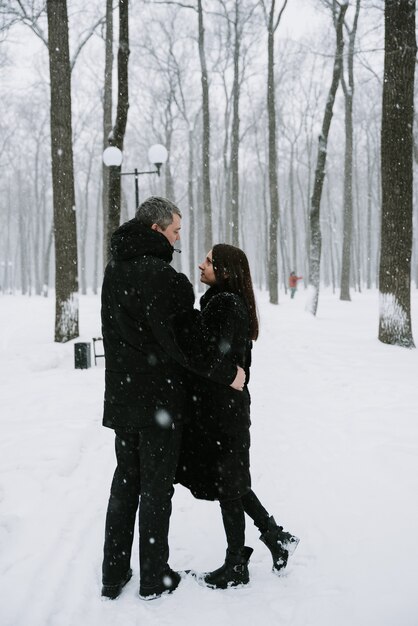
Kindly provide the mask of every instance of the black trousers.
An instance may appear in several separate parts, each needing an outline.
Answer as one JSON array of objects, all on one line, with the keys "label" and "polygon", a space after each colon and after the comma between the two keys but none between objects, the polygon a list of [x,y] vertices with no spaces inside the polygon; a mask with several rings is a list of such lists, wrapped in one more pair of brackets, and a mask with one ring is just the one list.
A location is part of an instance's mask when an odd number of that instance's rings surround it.
[{"label": "black trousers", "polygon": [[169,549],[168,542],[169,523],[172,506],[173,485],[179,454],[181,439],[181,425],[174,424],[168,428],[157,426],[142,429],[139,433],[127,433],[116,431],[115,446],[117,464],[112,483],[106,519],[103,566],[102,575],[104,584],[120,584],[130,566],[131,554],[137,510],[139,505],[139,544],[141,588],[151,588],[160,585],[168,566]]},{"label": "black trousers", "polygon": [[228,550],[233,553],[238,553],[245,543],[245,513],[253,520],[255,525],[262,533],[266,531],[268,527],[269,514],[259,500],[254,492],[251,490],[240,498],[232,500],[224,500],[220,501],[223,522],[227,540]]}]

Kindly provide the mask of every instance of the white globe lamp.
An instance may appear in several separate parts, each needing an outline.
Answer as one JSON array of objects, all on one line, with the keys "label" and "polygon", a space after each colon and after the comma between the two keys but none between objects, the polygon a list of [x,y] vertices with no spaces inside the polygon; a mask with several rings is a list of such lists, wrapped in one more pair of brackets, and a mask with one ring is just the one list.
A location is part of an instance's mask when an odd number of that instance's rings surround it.
[{"label": "white globe lamp", "polygon": [[102,156],[104,164],[107,166],[120,166],[122,162],[123,157],[122,153],[120,149],[114,146],[108,146],[104,151]]},{"label": "white globe lamp", "polygon": [[148,158],[150,163],[154,164],[157,169],[158,175],[160,175],[160,169],[162,165],[167,161],[168,156],[168,152],[166,148],[161,144],[154,144],[149,148],[148,153]]}]

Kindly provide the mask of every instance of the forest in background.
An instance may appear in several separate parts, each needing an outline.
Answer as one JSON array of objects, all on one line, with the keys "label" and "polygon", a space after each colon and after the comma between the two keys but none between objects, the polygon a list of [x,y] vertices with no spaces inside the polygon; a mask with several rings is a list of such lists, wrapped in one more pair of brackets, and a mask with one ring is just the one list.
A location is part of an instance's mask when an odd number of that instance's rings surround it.
[{"label": "forest in background", "polygon": [[[183,211],[182,250],[175,264],[197,284],[197,264],[205,255],[209,241],[235,243],[247,251],[257,287],[271,289],[272,220],[271,171],[271,120],[268,109],[269,49],[269,11],[274,10],[274,77],[277,195],[277,277],[272,281],[286,290],[288,274],[294,269],[308,285],[310,270],[311,206],[319,141],[335,61],[337,11],[347,3],[324,0],[290,0],[274,7],[274,1],[224,0],[177,2],[136,0],[129,3],[129,105],[121,171],[149,170],[146,156],[150,144],[163,143],[170,154],[160,177],[144,176],[139,179],[140,200],[154,193],[174,200]],[[349,1],[344,17],[342,66],[332,114],[319,219],[321,236],[320,283],[349,300],[349,289],[358,291],[378,287],[382,197],[380,142],[381,138],[385,24],[383,0]],[[54,234],[50,124],[50,85],[45,2],[2,0],[0,58],[2,113],[0,120],[1,193],[0,214],[0,288],[4,293],[45,294],[54,284]],[[103,274],[104,228],[102,163],[106,25],[105,1],[67,1],[71,66],[71,96],[79,292],[98,292]],[[205,187],[203,148],[205,118],[202,97],[202,59],[199,47],[199,5],[204,19],[204,49],[210,113],[210,208]],[[122,179],[121,221],[132,218],[135,211],[134,182],[130,176]],[[113,2],[113,119],[117,98],[118,4]],[[414,226],[411,267],[412,282],[418,287],[417,190],[414,186]],[[352,100],[352,157],[347,157],[347,103]],[[347,249],[347,194],[349,190],[352,210]],[[414,140],[414,172],[417,166],[418,147]],[[348,189],[346,175],[352,170]]]}]

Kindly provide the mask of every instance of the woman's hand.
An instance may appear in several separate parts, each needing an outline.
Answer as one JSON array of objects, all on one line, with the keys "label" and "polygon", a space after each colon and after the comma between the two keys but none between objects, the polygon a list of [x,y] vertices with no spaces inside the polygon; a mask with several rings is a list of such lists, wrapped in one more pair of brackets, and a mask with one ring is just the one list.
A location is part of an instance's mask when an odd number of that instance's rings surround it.
[{"label": "woman's hand", "polygon": [[234,380],[231,384],[230,386],[234,389],[240,391],[242,391],[244,387],[246,377],[245,372],[243,368],[239,366],[237,366],[237,374]]}]

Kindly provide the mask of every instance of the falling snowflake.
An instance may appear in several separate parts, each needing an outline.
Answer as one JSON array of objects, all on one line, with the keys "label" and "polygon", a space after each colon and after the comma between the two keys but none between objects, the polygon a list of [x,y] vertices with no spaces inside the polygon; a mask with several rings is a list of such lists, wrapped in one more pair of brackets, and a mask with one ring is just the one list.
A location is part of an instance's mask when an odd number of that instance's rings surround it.
[{"label": "falling snowflake", "polygon": [[164,409],[158,409],[155,414],[155,419],[158,425],[162,427],[163,428],[169,428],[172,424],[172,419],[169,413]]}]

